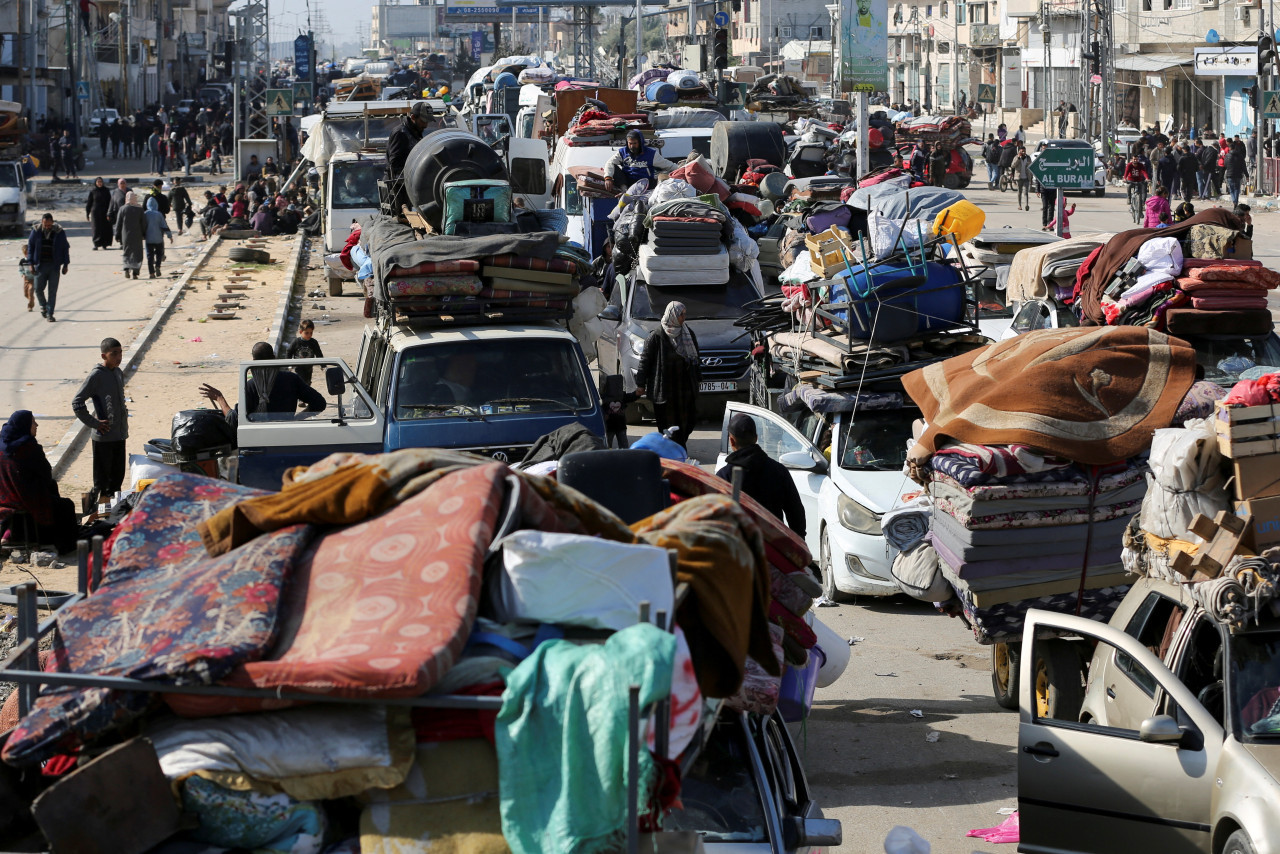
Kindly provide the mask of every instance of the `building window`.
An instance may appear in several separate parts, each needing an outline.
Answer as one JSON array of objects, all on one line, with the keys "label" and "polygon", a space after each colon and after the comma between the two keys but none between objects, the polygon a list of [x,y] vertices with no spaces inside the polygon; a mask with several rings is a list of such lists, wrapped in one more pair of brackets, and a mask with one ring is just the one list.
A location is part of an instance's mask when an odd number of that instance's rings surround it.
[{"label": "building window", "polygon": [[1192,4],[1192,0],[1174,0],[1174,8],[1179,9],[1188,10],[1193,8]]},{"label": "building window", "polygon": [[931,18],[933,14],[933,8],[932,4],[928,4],[925,8],[926,8],[926,17]]},{"label": "building window", "polygon": [[824,28],[821,26],[811,26],[809,29],[809,40],[820,40],[824,38]]},{"label": "building window", "polygon": [[903,13],[903,5],[900,3],[896,5],[893,20],[894,24],[902,24],[904,20]]},{"label": "building window", "polygon": [[792,26],[783,26],[778,28],[778,37],[784,39],[792,39]]},{"label": "building window", "polygon": [[966,5],[962,2],[958,2],[956,12],[957,16],[956,21],[957,25],[962,25],[966,23]]},{"label": "building window", "polygon": [[948,3],[944,0],[940,5],[940,16],[944,19],[948,18],[949,10]]},{"label": "building window", "polygon": [[972,24],[982,25],[987,23],[987,9],[985,3],[974,3],[969,5],[969,17]]}]

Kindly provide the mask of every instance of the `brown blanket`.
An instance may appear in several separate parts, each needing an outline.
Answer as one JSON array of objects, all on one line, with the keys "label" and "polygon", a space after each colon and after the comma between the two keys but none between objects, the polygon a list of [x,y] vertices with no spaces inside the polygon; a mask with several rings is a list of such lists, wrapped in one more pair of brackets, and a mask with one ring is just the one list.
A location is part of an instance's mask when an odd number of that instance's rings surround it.
[{"label": "brown blanket", "polygon": [[1100,300],[1104,290],[1119,269],[1131,258],[1135,256],[1141,244],[1149,239],[1171,237],[1182,240],[1194,226],[1202,224],[1215,225],[1237,230],[1243,227],[1239,219],[1225,209],[1211,208],[1166,229],[1143,228],[1133,229],[1119,233],[1108,241],[1082,281],[1079,304],[1083,322],[1089,325],[1102,325],[1106,322],[1101,307]]},{"label": "brown blanket", "polygon": [[979,445],[1023,444],[1085,464],[1106,464],[1131,457],[1147,448],[1155,429],[1169,426],[1178,406],[1195,379],[1196,352],[1185,342],[1146,328],[1120,326],[1035,331],[916,370],[903,378],[905,389],[922,411],[929,426],[912,452],[913,460],[934,453],[942,436]]}]

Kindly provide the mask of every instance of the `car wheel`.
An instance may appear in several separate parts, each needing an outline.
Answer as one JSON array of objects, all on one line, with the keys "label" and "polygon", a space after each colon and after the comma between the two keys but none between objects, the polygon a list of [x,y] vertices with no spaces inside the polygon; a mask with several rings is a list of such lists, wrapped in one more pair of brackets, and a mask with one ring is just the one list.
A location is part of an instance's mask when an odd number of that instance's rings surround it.
[{"label": "car wheel", "polygon": [[1105,188],[1098,188],[1094,190],[1094,195],[1099,198],[1104,197],[1105,193]]},{"label": "car wheel", "polygon": [[1035,644],[1037,655],[1033,669],[1033,692],[1032,701],[1035,705],[1037,717],[1077,722],[1084,697],[1084,666],[1073,642],[1060,639],[1053,639]]},{"label": "car wheel", "polygon": [[831,552],[827,530],[823,527],[820,534],[819,565],[823,596],[833,602],[845,601],[847,597],[839,591],[835,584]]},{"label": "car wheel", "polygon": [[995,699],[1000,707],[1010,710],[1018,710],[1018,683],[1021,645],[1017,642],[992,644],[992,686]]},{"label": "car wheel", "polygon": [[1226,844],[1222,850],[1222,854],[1256,854],[1256,850],[1252,843],[1250,838],[1244,830],[1237,830],[1228,838]]}]

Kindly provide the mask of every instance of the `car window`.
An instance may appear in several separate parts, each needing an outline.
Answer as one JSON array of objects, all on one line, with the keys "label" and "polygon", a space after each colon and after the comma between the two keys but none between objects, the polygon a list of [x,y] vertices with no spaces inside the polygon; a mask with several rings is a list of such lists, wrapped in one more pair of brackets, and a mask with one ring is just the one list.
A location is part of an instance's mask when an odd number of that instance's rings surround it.
[{"label": "car window", "polygon": [[[1153,707],[1149,706],[1135,715],[1110,714],[1105,724],[1088,715],[1082,715],[1077,695],[1076,701],[1057,704],[1044,701],[1052,698],[1055,690],[1053,672],[1042,670],[1039,666],[1042,655],[1050,663],[1056,658],[1061,662],[1061,655],[1054,655],[1048,644],[1055,643],[1062,644],[1062,641],[1045,641],[1037,639],[1030,653],[1033,657],[1033,679],[1030,688],[1031,699],[1030,708],[1036,723],[1065,726],[1070,728],[1102,731],[1136,737],[1138,722],[1150,715]],[[1128,677],[1141,684],[1158,685],[1154,676],[1141,665],[1114,645],[1098,638],[1094,653],[1117,658],[1124,655],[1129,664]],[[1079,664],[1073,660],[1065,664],[1065,678],[1079,679]],[[1042,680],[1047,676],[1048,688],[1042,691]],[[1056,696],[1070,695],[1072,691],[1068,689]],[[1132,721],[1132,726],[1123,726],[1127,721]]]},{"label": "car window", "polygon": [[1044,302],[1037,300],[1030,300],[1022,305],[1018,310],[1011,324],[1011,328],[1017,335],[1032,331],[1049,328],[1050,309]]},{"label": "car window", "polygon": [[704,843],[722,842],[739,844],[768,842],[766,822],[759,784],[754,775],[745,735],[739,719],[727,715],[717,723],[704,748],[680,784],[680,807],[669,813],[663,823],[663,830],[698,832]]},{"label": "car window", "polygon": [[734,274],[726,285],[689,285],[658,287],[637,281],[632,307],[632,317],[642,320],[659,320],[669,302],[679,301],[685,305],[688,319],[738,319],[746,312],[745,305],[760,296],[751,280],[743,274]]},{"label": "car window", "polygon": [[[339,367],[337,362],[312,365],[298,365],[292,368],[278,365],[272,365],[247,368],[245,374],[245,399],[240,402],[240,409],[249,422],[270,422],[336,418],[339,414],[339,396],[328,394],[324,371],[331,367]],[[373,414],[365,399],[352,386],[347,386],[341,397],[341,417],[349,419],[361,420],[373,418]],[[325,407],[318,411],[307,411],[305,401],[308,387],[324,399]]]},{"label": "car window", "polygon": [[[759,445],[770,458],[776,460],[784,454],[799,451],[807,452],[807,445],[792,435],[780,422],[749,412],[756,425]],[[722,452],[728,453],[726,429],[723,435],[724,446]],[[726,421],[732,415],[729,410],[725,414]]]},{"label": "car window", "polygon": [[851,470],[900,471],[906,462],[907,440],[912,436],[912,423],[921,416],[920,411],[912,408],[903,409],[860,412],[854,417],[847,415],[841,420],[842,440],[840,444],[840,467]]},{"label": "car window", "polygon": [[[1125,626],[1124,631],[1148,648],[1155,656],[1163,661],[1185,613],[1185,609],[1181,604],[1153,591],[1144,600]],[[1138,665],[1127,653],[1117,650],[1114,659],[1117,669],[1124,674],[1148,696],[1154,697],[1157,685],[1149,673]]]},{"label": "car window", "polygon": [[1238,381],[1243,372],[1255,366],[1280,366],[1280,342],[1274,334],[1259,338],[1225,337],[1193,337],[1188,339],[1196,351],[1197,363],[1203,370],[1205,379],[1223,386],[1228,387]]},{"label": "car window", "polygon": [[511,339],[500,341],[470,341],[425,345],[406,350],[400,357],[396,375],[396,416],[400,421],[449,417],[492,417],[534,412],[571,412],[591,410],[593,400],[572,342],[555,339]]},{"label": "car window", "polygon": [[[1222,638],[1217,626],[1201,614],[1196,619],[1189,633],[1188,641],[1181,653],[1175,672],[1181,682],[1225,728],[1223,684]],[[1168,713],[1177,715],[1172,699],[1167,699]]]},{"label": "car window", "polygon": [[1249,739],[1280,740],[1280,631],[1238,633],[1231,636],[1230,645],[1231,672],[1229,677],[1234,731]]},{"label": "car window", "polygon": [[1012,316],[1013,312],[1011,307],[1007,305],[1006,298],[1007,291],[997,288],[994,280],[980,279],[973,279],[968,286],[968,295],[977,305],[979,318],[1006,317]]},{"label": "car window", "polygon": [[334,186],[333,190],[334,208],[356,208],[379,207],[379,194],[377,182],[384,172],[385,165],[371,161],[336,162],[333,167]]}]

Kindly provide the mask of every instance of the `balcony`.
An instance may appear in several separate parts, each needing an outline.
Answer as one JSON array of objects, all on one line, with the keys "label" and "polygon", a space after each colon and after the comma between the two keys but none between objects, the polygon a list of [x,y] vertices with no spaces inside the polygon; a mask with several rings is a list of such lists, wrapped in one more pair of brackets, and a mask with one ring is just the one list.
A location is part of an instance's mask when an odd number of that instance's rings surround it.
[{"label": "balcony", "polygon": [[1000,45],[999,29],[998,25],[988,24],[972,24],[970,28],[970,35],[969,42],[972,47],[991,47]]}]

